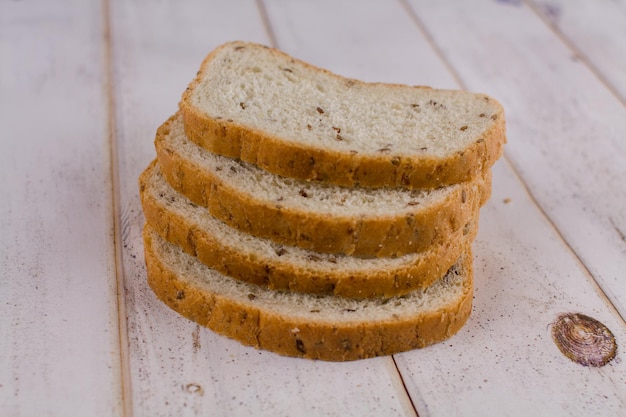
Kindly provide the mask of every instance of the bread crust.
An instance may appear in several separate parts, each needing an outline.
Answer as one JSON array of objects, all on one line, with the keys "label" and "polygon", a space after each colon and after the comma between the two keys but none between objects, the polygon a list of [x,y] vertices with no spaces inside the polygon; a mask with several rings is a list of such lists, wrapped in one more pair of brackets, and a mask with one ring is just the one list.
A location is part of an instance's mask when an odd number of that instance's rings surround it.
[{"label": "bread crust", "polygon": [[[497,110],[492,116],[494,123],[467,148],[448,157],[436,158],[432,156],[416,154],[399,156],[395,155],[374,155],[332,150],[310,144],[293,143],[260,130],[246,126],[234,120],[210,117],[191,103],[194,91],[206,75],[209,64],[220,49],[232,45],[225,44],[211,52],[204,60],[197,75],[183,94],[179,104],[183,117],[185,132],[190,139],[200,146],[214,153],[243,160],[275,174],[305,180],[325,181],[343,186],[433,188],[467,181],[479,175],[486,169],[492,166],[503,153],[503,147],[506,142],[504,109],[496,100],[484,95],[485,100],[493,102]],[[354,84],[365,85],[380,84],[348,79],[294,58],[276,49],[268,48],[271,54],[282,55],[305,67]],[[430,88],[421,86],[412,87],[395,84],[383,84],[392,88]],[[242,47],[248,44],[240,43]]]},{"label": "bread crust", "polygon": [[[290,263],[283,254],[273,253],[261,257],[236,247],[225,245],[222,239],[199,225],[187,216],[169,208],[167,202],[150,191],[150,182],[157,167],[154,161],[140,176],[140,195],[146,221],[154,231],[167,241],[180,247],[187,253],[198,258],[201,262],[225,275],[273,289],[318,294],[327,294],[356,299],[397,296],[428,286],[441,277],[472,244],[478,229],[478,218],[473,218],[468,226],[456,230],[441,244],[430,247],[422,253],[410,256],[412,260],[401,264],[396,268],[385,267],[347,270],[327,267],[328,262],[312,253],[306,266]],[[284,246],[285,253],[293,249]]]},{"label": "bread crust", "polygon": [[290,315],[280,314],[258,303],[253,298],[247,301],[233,299],[206,289],[182,277],[155,253],[149,226],[144,229],[144,243],[148,283],[158,298],[181,315],[220,334],[236,340],[245,345],[274,352],[283,355],[330,361],[346,361],[393,354],[430,345],[449,338],[460,330],[470,315],[472,303],[472,267],[471,254],[465,254],[462,267],[467,275],[461,297],[433,311],[379,321],[358,321],[337,323],[331,320],[317,319],[303,320]]},{"label": "bread crust", "polygon": [[270,239],[278,243],[319,252],[351,255],[361,257],[393,257],[421,251],[447,240],[454,231],[465,226],[478,212],[481,205],[488,200],[491,189],[491,170],[487,169],[481,175],[467,182],[456,185],[454,191],[436,203],[427,207],[418,205],[396,215],[348,216],[323,214],[318,212],[285,206],[276,202],[245,194],[228,183],[220,179],[218,175],[195,164],[178,153],[176,148],[168,145],[166,138],[177,115],[174,115],[157,130],[155,141],[158,162],[164,176],[173,189],[184,195],[196,204],[206,207],[212,215],[234,228],[258,237]]}]

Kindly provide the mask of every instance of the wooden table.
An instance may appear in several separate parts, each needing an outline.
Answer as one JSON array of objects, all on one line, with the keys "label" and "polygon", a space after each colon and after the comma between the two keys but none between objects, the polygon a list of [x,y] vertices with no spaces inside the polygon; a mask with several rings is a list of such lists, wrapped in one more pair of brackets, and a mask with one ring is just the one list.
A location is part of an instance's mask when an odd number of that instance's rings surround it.
[{"label": "wooden table", "polygon": [[[1,0],[0,5],[0,190],[0,415],[5,416],[481,416],[626,416],[626,244],[626,1],[595,0],[405,1],[251,1]],[[475,243],[475,294],[473,315],[459,334],[442,344],[393,356],[345,363],[332,363],[288,358],[242,346],[178,316],[158,301],[147,286],[140,233],[143,222],[136,181],[140,172],[155,156],[152,140],[157,126],[176,110],[179,97],[206,54],[220,43],[238,38],[276,46],[297,57],[352,78],[482,91],[500,100],[506,108],[509,140],[504,157],[494,167],[493,197],[481,213],[480,233]],[[552,325],[561,313],[585,313],[607,325],[619,343],[617,357],[603,367],[582,366],[561,354],[551,336]]]}]

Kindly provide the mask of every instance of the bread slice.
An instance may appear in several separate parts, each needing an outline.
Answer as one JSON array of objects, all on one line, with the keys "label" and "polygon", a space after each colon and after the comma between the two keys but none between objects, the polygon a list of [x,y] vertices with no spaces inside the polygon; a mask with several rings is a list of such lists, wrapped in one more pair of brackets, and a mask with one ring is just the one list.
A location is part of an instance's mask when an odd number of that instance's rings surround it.
[{"label": "bread slice", "polygon": [[355,300],[332,296],[320,296],[271,290],[224,276],[183,252],[180,248],[165,241],[147,226],[144,230],[144,242],[148,281],[155,294],[167,305],[185,317],[244,344],[286,355],[333,361],[351,360],[391,354],[429,345],[450,337],[464,325],[470,313],[472,301],[472,261],[470,252],[463,255],[444,277],[429,287],[398,297],[369,300]]},{"label": "bread slice", "polygon": [[271,172],[292,178],[326,181],[345,186],[398,186],[412,188],[433,188],[465,181],[479,175],[501,156],[505,140],[505,120],[503,108],[497,101],[485,95],[468,92],[365,82],[344,78],[295,59],[275,49],[251,43],[231,42],[217,48],[206,57],[196,77],[184,93],[180,104],[188,136],[196,143],[215,153],[244,160]]},{"label": "bread slice", "polygon": [[197,204],[207,207],[211,214],[236,229],[289,246],[295,246],[318,252],[344,254],[362,257],[396,257],[425,250],[431,246],[446,241],[454,231],[464,227],[476,217],[480,206],[489,198],[491,187],[491,169],[472,181],[431,190],[418,190],[378,188],[347,188],[324,183],[290,179],[272,174],[251,164],[214,154],[189,141],[185,135],[180,114],[171,118],[158,129],[155,141],[157,156],[162,173],[173,188]]},{"label": "bread slice", "polygon": [[477,233],[478,218],[473,219],[467,227],[454,231],[448,240],[439,245],[435,245],[422,252],[395,258],[374,258],[366,259],[340,255],[330,255],[277,244],[267,239],[257,238],[229,227],[209,214],[206,209],[195,204],[171,188],[160,173],[158,165],[154,162],[140,175],[140,193],[146,221],[159,235],[222,274],[274,289],[308,293],[329,294],[352,298],[388,297],[405,294],[413,290],[428,286],[441,277],[470,246]]}]

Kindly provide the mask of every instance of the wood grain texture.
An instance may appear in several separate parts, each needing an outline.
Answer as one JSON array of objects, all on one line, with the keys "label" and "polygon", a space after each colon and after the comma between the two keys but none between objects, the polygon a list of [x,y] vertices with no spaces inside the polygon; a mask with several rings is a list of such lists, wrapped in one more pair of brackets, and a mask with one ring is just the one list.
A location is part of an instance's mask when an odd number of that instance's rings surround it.
[{"label": "wood grain texture", "polygon": [[143,219],[138,201],[133,201],[124,212],[124,240],[128,306],[134,416],[208,415],[225,416],[302,416],[313,415],[336,416],[414,416],[415,414],[391,357],[343,363],[313,361],[285,357],[243,346],[181,317],[158,300],[147,285],[140,232]]},{"label": "wood grain texture", "polygon": [[575,52],[571,59],[580,59],[593,70],[600,79],[626,104],[626,2],[622,0],[601,0],[592,2],[581,0],[531,0],[527,2],[550,25]]},{"label": "wood grain texture", "polygon": [[4,132],[0,147],[0,227],[0,415],[11,416],[121,415],[121,389],[112,212],[106,93],[104,82],[102,11],[100,1],[69,1],[0,2],[0,122]]},{"label": "wood grain texture", "polygon": [[410,17],[399,3],[366,0],[358,3],[350,1],[319,0],[314,2],[298,1],[264,0],[268,17],[279,48],[293,56],[346,77],[375,82],[401,83],[411,85],[424,85],[440,88],[457,88],[456,81],[424,37],[419,35]]},{"label": "wood grain texture", "polygon": [[626,268],[625,234],[626,226],[626,188],[622,184],[626,175],[626,142],[623,138],[626,127],[626,109],[611,91],[582,62],[572,59],[573,52],[524,4],[514,1],[484,1],[471,4],[460,1],[453,4],[413,2],[415,12],[444,56],[457,71],[466,88],[484,90],[501,100],[507,113],[508,142],[506,153],[525,182],[534,198],[590,272],[622,316],[626,318],[626,287],[622,282],[623,272]]},{"label": "wood grain texture", "polygon": [[495,167],[492,199],[482,211],[478,238],[474,246],[475,258],[475,289],[474,310],[468,324],[457,336],[443,346],[396,355],[396,359],[420,416],[572,416],[619,416],[626,405],[626,365],[619,357],[602,368],[585,367],[571,361],[560,352],[551,337],[551,327],[560,314],[574,312],[586,314],[603,322],[614,334],[621,352],[626,348],[626,327],[620,316],[608,305],[604,296],[562,241],[551,225],[537,209],[505,161],[501,161]]},{"label": "wood grain texture", "polygon": [[[56,2],[0,0],[0,123],[6,132],[0,143],[0,191],[9,198],[0,199],[0,416],[168,416],[175,415],[264,416],[355,415],[442,416],[591,416],[620,415],[626,407],[626,373],[624,368],[626,287],[622,284],[626,262],[626,141],[626,123],[623,86],[623,1],[580,2],[507,0],[471,2],[322,0],[314,2],[278,0],[158,2],[143,0],[60,0]],[[507,158],[495,165],[492,201],[482,210],[479,236],[475,244],[476,306],[467,326],[448,342],[395,356],[339,364],[287,358],[241,346],[180,317],[157,300],[146,285],[137,176],[155,156],[153,141],[156,128],[176,110],[179,98],[204,56],[217,45],[237,39],[277,45],[288,53],[346,76],[370,80],[468,89],[490,94],[502,101],[507,111],[509,140]],[[562,355],[551,339],[551,325],[562,312],[579,312],[600,320],[614,333],[618,344],[617,357],[602,368],[582,367]],[[110,4],[112,68],[107,61],[105,13]],[[127,316],[120,321],[116,290],[123,298]],[[122,250],[123,264],[115,267],[115,241]],[[123,286],[116,288],[116,268],[123,272]],[[127,348],[129,368],[121,366]]]},{"label": "wood grain texture", "polygon": [[[397,355],[396,360],[420,416],[473,415],[569,415],[572,411],[584,415],[617,412],[625,400],[620,388],[624,381],[619,360],[590,378],[587,369],[572,363],[560,353],[550,338],[549,326],[559,313],[570,310],[588,312],[606,323],[622,339],[625,330],[623,323],[567,245],[526,192],[526,188],[506,162],[502,161],[496,166],[497,192],[481,216],[481,238],[476,242],[477,260],[476,306],[469,325],[460,335],[441,345]],[[266,3],[278,45],[282,45],[280,24],[288,25],[286,43],[305,37],[298,29],[309,30],[337,12],[329,4],[319,3],[317,21],[313,13],[289,12],[290,8],[279,2],[275,12],[271,2]],[[328,62],[315,64],[329,66],[345,53],[371,56],[367,46],[349,45],[307,37],[307,51],[323,50]],[[348,27],[352,38],[367,38],[370,25],[327,25],[326,39],[344,39],[348,36],[342,29]],[[486,39],[479,36],[492,24],[485,20],[480,28],[467,29],[459,38],[459,44],[482,44],[488,51],[488,42],[498,42],[498,34]],[[429,67],[436,54],[431,51],[414,56],[414,77],[419,79],[423,73],[437,72]],[[487,78],[475,76],[478,81],[467,87],[500,97]],[[403,34],[417,45],[425,39],[417,25]],[[602,401],[579,396],[591,383],[595,384],[591,394]],[[452,62],[453,69],[461,75],[472,70],[470,63],[458,67]],[[440,2],[429,6],[450,13],[453,8]],[[385,9],[373,14],[392,13],[395,6],[387,4]],[[435,23],[442,33],[449,25],[442,20]],[[513,84],[517,79],[508,80],[505,72],[499,76]],[[539,63],[529,60],[526,65],[541,67]],[[519,399],[512,398],[519,390],[524,396]],[[547,30],[539,21],[537,32]],[[459,12],[459,20],[468,10]],[[506,56],[512,51],[498,51]],[[589,80],[593,86],[598,80]]]},{"label": "wood grain texture", "polygon": [[391,357],[346,364],[334,364],[286,358],[242,346],[180,317],[157,300],[147,285],[140,232],[143,222],[139,201],[137,179],[141,171],[155,155],[153,141],[156,128],[175,111],[179,98],[207,53],[221,43],[235,38],[270,44],[256,3],[250,2],[196,2],[183,9],[168,3],[146,9],[141,1],[114,1],[112,8],[118,156],[122,213],[122,225],[132,393],[133,416],[208,415],[232,416],[267,415],[335,415],[340,416],[415,415]]}]

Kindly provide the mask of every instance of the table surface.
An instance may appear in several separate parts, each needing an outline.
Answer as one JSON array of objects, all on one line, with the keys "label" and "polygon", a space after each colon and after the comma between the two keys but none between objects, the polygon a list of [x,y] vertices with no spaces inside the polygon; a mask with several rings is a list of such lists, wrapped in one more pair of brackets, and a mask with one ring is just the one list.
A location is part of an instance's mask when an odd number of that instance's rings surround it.
[{"label": "table surface", "polygon": [[[246,1],[0,0],[0,127],[0,191],[0,411],[3,416],[451,416],[626,416],[626,391],[626,221],[626,1],[595,0],[403,1]],[[299,58],[351,78],[484,92],[500,100],[506,109],[508,141],[504,155],[494,167],[493,197],[481,212],[480,231],[475,243],[475,303],[469,322],[454,338],[428,348],[344,364],[288,358],[242,346],[184,319],[160,303],[147,286],[140,233],[143,222],[138,195],[137,176],[154,157],[153,139],[156,127],[176,110],[180,95],[195,74],[203,57],[217,45],[235,38],[274,45]],[[551,338],[552,324],[562,313],[582,313],[603,322],[613,333],[619,347],[616,358],[603,367],[583,366],[563,356]]]}]

